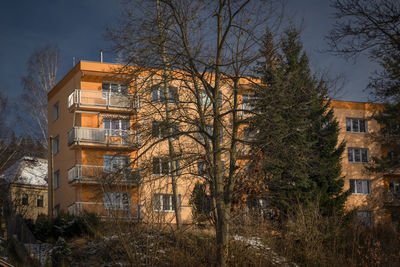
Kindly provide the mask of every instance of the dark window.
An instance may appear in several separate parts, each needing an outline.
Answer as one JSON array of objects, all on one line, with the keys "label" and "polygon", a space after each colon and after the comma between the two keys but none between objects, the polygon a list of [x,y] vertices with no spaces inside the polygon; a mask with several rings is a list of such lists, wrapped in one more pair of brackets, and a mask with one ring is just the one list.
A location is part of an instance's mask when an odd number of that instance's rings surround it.
[{"label": "dark window", "polygon": [[358,223],[365,226],[371,227],[373,224],[373,215],[372,211],[357,211],[357,215]]},{"label": "dark window", "polygon": [[60,185],[60,172],[58,169],[55,173],[54,171],[54,189],[57,189]]},{"label": "dark window", "polygon": [[57,120],[59,116],[59,102],[58,102],[54,104],[53,107],[53,121]]},{"label": "dark window", "polygon": [[[164,87],[160,86],[153,86],[151,90],[152,102],[166,103],[165,102],[165,92]],[[168,92],[168,102],[172,104],[176,104],[178,101],[178,91],[177,87],[171,86],[170,85]]]},{"label": "dark window", "polygon": [[[166,123],[158,121],[153,121],[152,124],[152,137],[157,138],[165,138],[171,135],[172,138],[176,140],[177,139],[179,139],[179,125],[176,123],[172,123],[170,127],[168,127],[168,125]],[[170,130],[172,127],[172,132],[170,132]]]},{"label": "dark window", "polygon": [[43,207],[44,199],[43,201],[43,197],[44,196],[41,195],[37,196],[37,207]]},{"label": "dark window", "polygon": [[29,202],[28,194],[24,193],[22,195],[22,205],[27,206]]},{"label": "dark window", "polygon": [[362,133],[366,133],[367,131],[367,120],[365,119],[350,118],[346,118],[346,130],[347,132]]},{"label": "dark window", "polygon": [[353,194],[370,194],[370,181],[368,180],[362,180],[354,179],[350,179],[350,189]]},{"label": "dark window", "polygon": [[348,158],[349,162],[356,162],[365,163],[369,162],[369,150],[365,148],[348,148]]},{"label": "dark window", "polygon": [[60,150],[60,138],[58,134],[53,140],[53,155],[56,155]]},{"label": "dark window", "polygon": [[[172,167],[168,159],[169,158],[153,158],[153,174],[162,175],[167,175],[171,173],[172,171]],[[175,160],[176,170],[176,175],[180,175],[180,160]]]}]

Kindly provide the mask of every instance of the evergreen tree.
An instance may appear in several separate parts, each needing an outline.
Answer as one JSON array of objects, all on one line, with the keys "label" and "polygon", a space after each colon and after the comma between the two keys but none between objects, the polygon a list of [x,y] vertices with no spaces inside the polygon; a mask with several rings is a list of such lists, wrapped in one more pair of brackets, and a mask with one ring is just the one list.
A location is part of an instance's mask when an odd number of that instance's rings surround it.
[{"label": "evergreen tree", "polygon": [[262,53],[265,57],[265,61],[260,66],[258,71],[262,77],[263,85],[256,88],[255,115],[249,120],[258,133],[255,148],[262,155],[261,166],[261,174],[264,178],[268,188],[266,195],[272,206],[279,210],[285,215],[297,202],[306,203],[310,201],[319,201],[320,208],[323,214],[329,215],[334,211],[341,212],[347,195],[342,193],[343,180],[340,178],[341,170],[340,160],[344,147],[343,143],[337,146],[338,138],[338,125],[329,106],[329,101],[326,100],[327,88],[325,83],[311,74],[308,57],[302,50],[302,45],[299,39],[299,33],[295,28],[290,28],[284,32],[279,46],[275,46],[272,34],[267,30]]}]

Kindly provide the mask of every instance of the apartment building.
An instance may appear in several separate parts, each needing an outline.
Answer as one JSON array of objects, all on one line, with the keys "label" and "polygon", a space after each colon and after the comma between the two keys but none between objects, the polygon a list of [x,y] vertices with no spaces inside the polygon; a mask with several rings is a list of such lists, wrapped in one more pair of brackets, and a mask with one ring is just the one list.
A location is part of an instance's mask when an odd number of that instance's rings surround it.
[{"label": "apartment building", "polygon": [[[205,139],[200,133],[206,134],[213,129],[206,127],[200,131],[194,118],[192,124],[188,125],[179,124],[180,118],[190,119],[191,98],[183,89],[188,85],[172,80],[167,97],[156,77],[142,82],[129,79],[129,75],[120,74],[120,65],[81,61],[48,93],[49,134],[53,139],[53,164],[49,164],[49,171],[53,178],[53,210],[56,215],[61,210],[79,215],[84,210],[95,212],[102,216],[119,216],[117,217],[173,222],[175,208],[172,199],[172,187],[171,176],[176,176],[177,188],[181,215],[184,222],[191,221],[192,213],[190,197],[195,184],[201,180],[207,170],[201,148],[188,136],[174,136],[175,132],[181,131],[192,132],[201,143]],[[347,210],[357,209],[357,215],[366,225],[390,220],[399,201],[395,201],[393,192],[399,191],[400,182],[395,174],[387,175],[368,173],[364,168],[371,158],[382,154],[381,144],[371,137],[375,133],[379,133],[380,125],[370,117],[382,107],[375,104],[332,100],[332,106],[341,129],[339,139],[346,141],[346,152],[343,156],[342,168],[345,181],[344,191],[350,189],[352,193],[346,204]],[[178,158],[172,162],[168,159],[169,147],[166,141],[156,142],[171,134],[170,141],[177,155],[190,155],[183,159]],[[243,110],[250,109],[251,94],[244,85],[239,97]],[[245,172],[246,164],[246,147],[241,145],[237,163]],[[166,126],[163,107],[166,102],[170,105],[173,122]],[[221,99],[224,109],[231,100],[230,92],[225,88]],[[244,138],[251,138],[252,132],[243,124],[239,130]],[[225,127],[220,139],[224,143],[230,134],[229,127]],[[199,93],[199,101],[203,106],[207,103],[207,95]],[[148,88],[143,95],[138,93],[144,84]],[[228,117],[223,125],[230,125]],[[223,155],[225,163],[228,155]],[[244,112],[239,116],[246,116]]]}]

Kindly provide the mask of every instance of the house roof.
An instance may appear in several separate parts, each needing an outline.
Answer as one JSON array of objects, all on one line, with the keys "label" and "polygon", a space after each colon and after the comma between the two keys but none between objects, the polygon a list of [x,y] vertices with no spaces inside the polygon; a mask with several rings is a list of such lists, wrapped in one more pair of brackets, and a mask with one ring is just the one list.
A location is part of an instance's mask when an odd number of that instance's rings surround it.
[{"label": "house roof", "polygon": [[6,170],[5,170],[1,176],[2,179],[9,183],[26,185],[37,186],[47,186],[47,182],[48,164],[46,159],[27,157],[25,156],[20,159],[14,164]]}]

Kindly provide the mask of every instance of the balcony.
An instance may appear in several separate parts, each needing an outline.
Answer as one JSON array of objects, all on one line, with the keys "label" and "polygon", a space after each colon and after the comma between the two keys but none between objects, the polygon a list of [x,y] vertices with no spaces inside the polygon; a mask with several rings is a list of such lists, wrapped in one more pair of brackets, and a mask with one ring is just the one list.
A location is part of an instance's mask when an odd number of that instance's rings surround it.
[{"label": "balcony", "polygon": [[105,166],[82,165],[76,165],[68,170],[68,183],[74,183],[79,184],[83,183],[88,184],[104,183],[109,184],[127,184],[138,185],[141,181],[141,174],[139,170],[133,170],[129,168],[119,170],[110,166],[104,167]]},{"label": "balcony", "polygon": [[78,107],[82,107],[96,109],[100,108],[111,109],[115,109],[134,110],[139,107],[139,103],[138,99],[134,99],[133,95],[129,95],[118,93],[111,92],[93,91],[75,89],[68,97],[68,109],[72,109]]},{"label": "balcony", "polygon": [[74,144],[79,145],[85,144],[91,146],[102,145],[118,147],[126,147],[124,148],[132,147],[136,148],[140,146],[140,138],[136,131],[113,129],[92,128],[78,127],[73,127],[68,133],[68,147]]},{"label": "balcony", "polygon": [[68,213],[75,215],[82,215],[83,211],[94,213],[103,218],[112,218],[131,219],[138,220],[142,219],[141,209],[141,205],[135,204],[118,204],[120,205],[102,203],[100,202],[75,202],[68,207]]},{"label": "balcony", "polygon": [[388,191],[384,193],[384,201],[385,205],[390,206],[400,206],[400,192],[396,192]]}]

